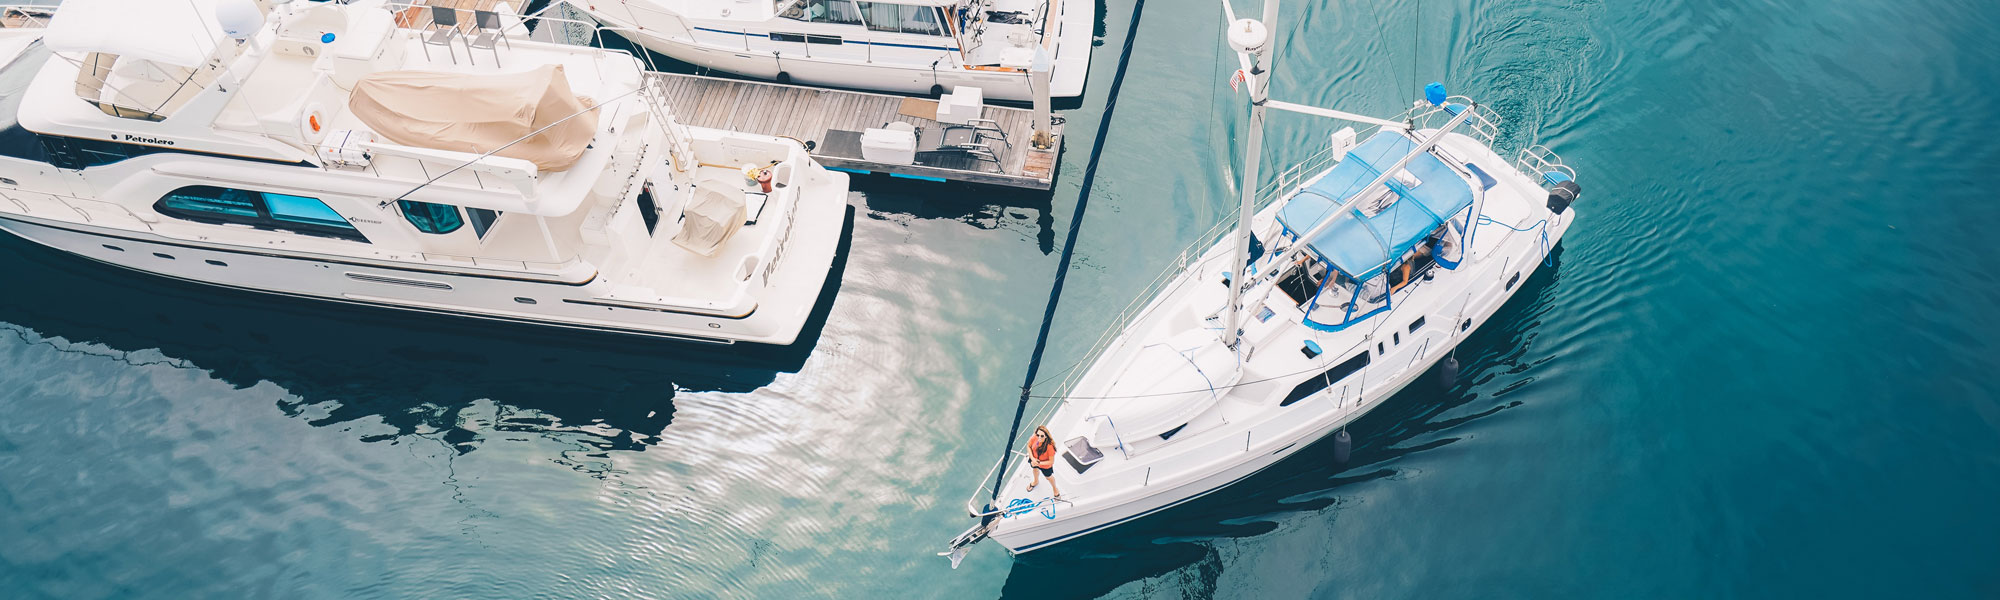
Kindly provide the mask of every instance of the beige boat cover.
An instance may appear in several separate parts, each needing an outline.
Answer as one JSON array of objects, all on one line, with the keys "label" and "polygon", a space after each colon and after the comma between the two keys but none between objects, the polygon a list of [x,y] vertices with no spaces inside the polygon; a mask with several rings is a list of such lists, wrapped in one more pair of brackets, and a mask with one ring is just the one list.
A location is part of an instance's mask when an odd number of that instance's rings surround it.
[{"label": "beige boat cover", "polygon": [[693,252],[706,256],[713,256],[722,244],[743,227],[747,214],[744,192],[725,183],[711,180],[698,183],[692,197],[683,211],[682,229],[671,239],[677,244]]},{"label": "beige boat cover", "polygon": [[478,154],[486,153],[572,115],[578,115],[501,151],[495,155],[531,161],[542,172],[561,171],[573,165],[586,149],[598,125],[597,110],[581,114],[591,103],[573,94],[561,65],[545,65],[533,71],[509,74],[475,75],[419,71],[394,71],[369,74],[355,84],[349,104],[350,110],[382,140],[401,145]]}]

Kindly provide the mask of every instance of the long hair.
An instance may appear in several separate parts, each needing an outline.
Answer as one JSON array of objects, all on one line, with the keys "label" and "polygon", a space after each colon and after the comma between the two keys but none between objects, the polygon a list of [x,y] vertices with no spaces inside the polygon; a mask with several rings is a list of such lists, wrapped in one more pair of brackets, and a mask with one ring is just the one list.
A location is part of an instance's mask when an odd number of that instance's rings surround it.
[{"label": "long hair", "polygon": [[1041,435],[1043,442],[1031,450],[1039,451],[1044,448],[1049,448],[1054,445],[1052,434],[1047,430],[1045,426],[1037,426],[1035,432]]}]

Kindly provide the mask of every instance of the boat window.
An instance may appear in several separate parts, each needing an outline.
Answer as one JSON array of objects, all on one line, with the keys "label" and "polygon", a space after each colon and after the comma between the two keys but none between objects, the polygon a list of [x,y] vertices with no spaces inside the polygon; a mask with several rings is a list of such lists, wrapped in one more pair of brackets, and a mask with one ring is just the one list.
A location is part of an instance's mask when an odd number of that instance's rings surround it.
[{"label": "boat window", "polygon": [[809,35],[805,35],[805,42],[809,44],[841,45],[844,41],[840,36]]},{"label": "boat window", "polygon": [[457,206],[404,200],[397,203],[407,220],[421,232],[432,234],[446,234],[460,229],[464,223]]},{"label": "boat window", "polygon": [[857,25],[862,24],[861,12],[852,0],[803,0],[794,4],[780,15],[785,18],[810,22]]},{"label": "boat window", "polygon": [[318,199],[306,197],[266,193],[264,197],[265,203],[273,218],[280,221],[337,227],[351,227],[344,218]]},{"label": "boat window", "polygon": [[649,235],[654,233],[660,218],[657,202],[652,195],[652,186],[648,184],[642,188],[641,192],[636,199],[637,205],[641,212],[642,220]]},{"label": "boat window", "polygon": [[467,219],[473,227],[476,236],[483,239],[502,213],[486,209],[474,208],[466,208]]},{"label": "boat window", "polygon": [[1334,367],[1299,384],[1281,401],[1280,406],[1287,406],[1323,390],[1368,366],[1371,360],[1370,355],[1364,351]]},{"label": "boat window", "polygon": [[793,33],[782,33],[772,32],[767,35],[772,41],[779,42],[787,42],[804,43],[806,39],[805,35]]},{"label": "boat window", "polygon": [[859,3],[865,15],[868,28],[875,31],[937,36],[943,34],[935,7],[902,5],[882,2],[864,2]]},{"label": "boat window", "polygon": [[347,220],[317,198],[198,185],[179,188],[161,198],[153,207],[156,212],[169,217],[205,223],[247,225],[258,229],[277,230],[300,234],[368,242]]}]

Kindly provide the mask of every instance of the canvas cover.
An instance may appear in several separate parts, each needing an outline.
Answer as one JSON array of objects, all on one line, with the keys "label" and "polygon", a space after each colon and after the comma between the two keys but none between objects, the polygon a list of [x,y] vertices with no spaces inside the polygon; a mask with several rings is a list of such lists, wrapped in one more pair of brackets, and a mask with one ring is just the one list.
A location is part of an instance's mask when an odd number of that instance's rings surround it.
[{"label": "canvas cover", "polygon": [[682,229],[672,238],[676,244],[704,256],[713,256],[717,249],[744,225],[747,213],[742,190],[729,187],[725,182],[703,181],[697,185],[695,192],[683,211]]},{"label": "canvas cover", "polygon": [[1381,131],[1351,151],[1322,178],[1302,190],[1280,210],[1279,221],[1292,235],[1303,235],[1328,218],[1339,220],[1305,243],[1315,255],[1356,279],[1365,280],[1387,270],[1392,260],[1403,256],[1447,219],[1471,205],[1474,199],[1471,187],[1435,155],[1427,152],[1414,157],[1402,170],[1410,180],[1392,176],[1384,185],[1394,193],[1397,200],[1373,215],[1357,207],[1337,215],[1331,213],[1417,146],[1416,142],[1394,131]]},{"label": "canvas cover", "polygon": [[561,122],[536,135],[497,152],[497,156],[528,160],[544,173],[570,168],[584,153],[598,126],[598,111],[582,112],[591,106],[572,92],[561,65],[546,65],[531,71],[507,74],[477,75],[419,71],[390,71],[366,75],[354,87],[348,108],[382,140],[401,145],[480,154],[492,151],[544,127]]}]

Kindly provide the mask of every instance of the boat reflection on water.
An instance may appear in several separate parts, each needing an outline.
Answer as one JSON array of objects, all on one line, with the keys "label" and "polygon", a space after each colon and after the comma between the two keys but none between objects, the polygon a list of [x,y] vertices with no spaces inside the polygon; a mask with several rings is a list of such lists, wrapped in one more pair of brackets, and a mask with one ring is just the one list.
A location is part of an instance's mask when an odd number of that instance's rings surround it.
[{"label": "boat reflection on water", "polygon": [[126,358],[159,352],[167,363],[206,371],[214,378],[243,389],[267,380],[289,392],[279,408],[318,427],[368,420],[390,427],[393,434],[371,424],[362,441],[384,441],[411,435],[440,436],[460,454],[475,450],[478,436],[460,426],[462,413],[476,406],[498,431],[575,433],[600,450],[645,451],[673,419],[675,395],[690,391],[748,392],[773,382],[779,373],[796,372],[817,344],[844,272],[855,211],[849,207],[832,272],[796,344],[788,346],[702,344],[385,310],[230,290],[158,277],[137,277],[121,269],[56,252],[7,235],[0,243],[0,304],[0,334],[74,351]]}]

